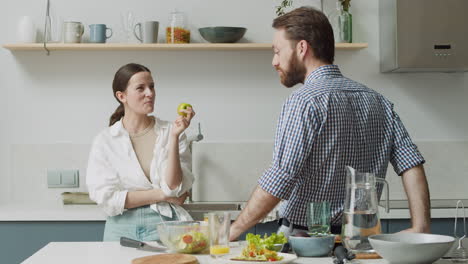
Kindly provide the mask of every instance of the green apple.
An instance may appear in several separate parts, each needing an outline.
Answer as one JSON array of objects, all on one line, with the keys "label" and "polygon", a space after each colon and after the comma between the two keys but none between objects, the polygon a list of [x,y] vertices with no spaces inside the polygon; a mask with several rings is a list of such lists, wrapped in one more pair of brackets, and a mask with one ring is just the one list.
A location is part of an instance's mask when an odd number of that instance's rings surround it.
[{"label": "green apple", "polygon": [[189,108],[187,107],[191,107],[193,106],[187,103],[181,103],[177,108],[177,113],[180,115],[185,116],[183,117],[187,116],[187,114],[183,112],[180,111]]}]

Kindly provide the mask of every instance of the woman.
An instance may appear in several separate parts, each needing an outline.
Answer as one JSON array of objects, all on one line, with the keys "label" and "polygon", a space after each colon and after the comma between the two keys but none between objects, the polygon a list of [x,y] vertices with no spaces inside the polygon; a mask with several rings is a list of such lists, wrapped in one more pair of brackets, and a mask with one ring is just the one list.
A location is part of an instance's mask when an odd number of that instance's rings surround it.
[{"label": "woman", "polygon": [[141,65],[132,63],[123,66],[116,72],[113,82],[113,93],[120,105],[111,117],[109,127],[98,134],[93,143],[89,159],[86,180],[91,199],[103,208],[108,217],[106,223],[104,233],[104,241],[118,241],[122,236],[145,241],[159,239],[156,229],[156,224],[162,221],[183,220],[191,220],[190,215],[180,206],[184,201],[193,182],[193,176],[191,172],[191,156],[184,131],[189,125],[195,113],[192,109],[182,110],[187,116],[180,116],[172,123],[147,115],[153,112],[155,96],[154,83],[149,69]]}]

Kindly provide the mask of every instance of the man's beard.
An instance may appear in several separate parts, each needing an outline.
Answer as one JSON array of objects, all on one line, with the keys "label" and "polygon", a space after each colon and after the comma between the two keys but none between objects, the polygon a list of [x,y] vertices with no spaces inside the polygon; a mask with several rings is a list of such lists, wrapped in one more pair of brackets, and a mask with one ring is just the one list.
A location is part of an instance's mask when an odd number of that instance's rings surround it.
[{"label": "man's beard", "polygon": [[281,83],[285,86],[289,88],[290,88],[299,83],[304,83],[305,75],[307,70],[306,69],[305,65],[299,62],[298,57],[294,54],[293,53],[289,62],[288,69],[290,70],[286,71],[280,69],[283,74],[282,76],[281,74]]}]

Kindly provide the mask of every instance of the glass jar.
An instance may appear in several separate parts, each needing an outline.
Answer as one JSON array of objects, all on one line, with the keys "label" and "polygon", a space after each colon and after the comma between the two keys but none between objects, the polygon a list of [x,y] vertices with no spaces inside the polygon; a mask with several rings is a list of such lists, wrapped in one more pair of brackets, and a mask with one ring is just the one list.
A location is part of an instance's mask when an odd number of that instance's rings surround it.
[{"label": "glass jar", "polygon": [[168,26],[166,28],[166,43],[180,44],[181,43],[190,43],[190,31],[188,28],[186,18],[182,12],[175,11],[170,13]]}]

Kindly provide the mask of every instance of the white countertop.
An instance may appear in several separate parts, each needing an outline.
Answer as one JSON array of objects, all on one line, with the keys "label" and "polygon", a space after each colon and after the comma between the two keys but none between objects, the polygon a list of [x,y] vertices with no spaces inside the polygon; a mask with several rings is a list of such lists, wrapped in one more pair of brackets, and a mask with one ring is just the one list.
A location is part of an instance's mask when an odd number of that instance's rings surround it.
[{"label": "white countertop", "polygon": [[[23,262],[23,264],[39,264],[43,263],[54,264],[84,264],[88,263],[111,264],[129,264],[133,259],[155,254],[154,252],[148,252],[120,246],[119,242],[51,242]],[[299,258],[291,263],[302,264],[333,264],[332,258],[326,257],[322,258]],[[214,260],[208,255],[195,255],[201,264],[222,263],[224,262]],[[359,260],[359,263],[366,264],[384,264],[389,263],[382,259],[376,260]],[[439,264],[452,263],[448,260],[440,260],[435,263]],[[234,255],[241,248],[235,248],[232,251]]]},{"label": "white countertop", "polygon": [[[98,206],[94,205],[71,205],[53,204],[49,205],[41,204],[11,203],[7,204],[0,204],[0,221],[106,221],[106,216]],[[410,219],[409,209],[393,209],[387,214],[383,208],[379,207],[379,212],[381,219]],[[432,218],[453,218],[455,215],[455,209],[432,209],[431,214]],[[239,211],[233,212],[232,210],[234,218]],[[468,214],[468,209],[464,212]],[[461,211],[458,215],[462,215]]]}]

